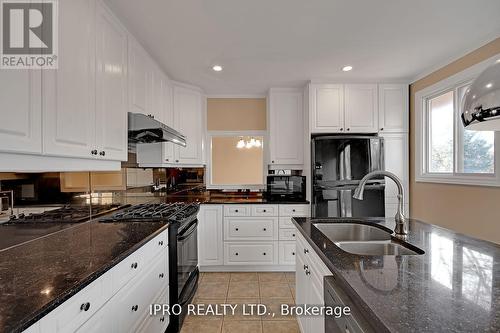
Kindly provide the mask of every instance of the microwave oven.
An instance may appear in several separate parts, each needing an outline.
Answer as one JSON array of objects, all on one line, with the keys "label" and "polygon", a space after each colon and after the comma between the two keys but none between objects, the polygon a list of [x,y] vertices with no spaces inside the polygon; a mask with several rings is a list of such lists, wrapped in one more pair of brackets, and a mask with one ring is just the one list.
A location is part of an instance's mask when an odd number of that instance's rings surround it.
[{"label": "microwave oven", "polygon": [[286,175],[268,175],[267,179],[266,196],[268,200],[273,201],[298,201],[305,201],[306,197],[306,176]]}]

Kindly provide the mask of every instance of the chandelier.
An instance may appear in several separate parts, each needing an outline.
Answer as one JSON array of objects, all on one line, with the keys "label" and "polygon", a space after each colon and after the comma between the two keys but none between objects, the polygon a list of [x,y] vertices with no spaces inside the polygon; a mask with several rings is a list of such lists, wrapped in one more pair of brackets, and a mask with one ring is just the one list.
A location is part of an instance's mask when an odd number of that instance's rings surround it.
[{"label": "chandelier", "polygon": [[245,141],[242,136],[240,138],[236,146],[238,149],[242,149],[245,148],[250,149],[254,147],[258,148],[262,147],[262,143],[260,139],[256,139],[252,137],[251,139]]}]

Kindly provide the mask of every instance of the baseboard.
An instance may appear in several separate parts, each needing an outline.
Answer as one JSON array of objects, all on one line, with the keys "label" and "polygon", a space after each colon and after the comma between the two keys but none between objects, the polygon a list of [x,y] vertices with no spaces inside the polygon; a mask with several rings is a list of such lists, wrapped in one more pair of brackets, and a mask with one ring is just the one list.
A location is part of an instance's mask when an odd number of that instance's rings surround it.
[{"label": "baseboard", "polygon": [[265,265],[221,265],[219,266],[199,266],[200,272],[295,272],[296,268],[295,265],[271,265],[273,266]]}]

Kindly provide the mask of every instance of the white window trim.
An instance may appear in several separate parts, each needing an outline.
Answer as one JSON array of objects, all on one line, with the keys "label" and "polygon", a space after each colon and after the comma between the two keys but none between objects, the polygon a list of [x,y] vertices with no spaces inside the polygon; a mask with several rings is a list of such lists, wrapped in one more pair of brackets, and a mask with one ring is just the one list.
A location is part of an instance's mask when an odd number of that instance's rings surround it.
[{"label": "white window trim", "polygon": [[[249,131],[207,131],[206,140],[208,144],[206,172],[207,180],[206,185],[207,189],[237,190],[238,189],[248,189],[252,191],[258,191],[266,189],[267,163],[267,159],[269,148],[268,132],[264,130],[251,130]],[[263,171],[262,185],[248,184],[226,185],[217,184],[213,184],[212,181],[211,167],[212,163],[212,136],[242,136],[247,137],[258,136],[263,137],[263,163],[262,167]]]},{"label": "white window trim", "polygon": [[[415,93],[414,109],[416,114],[415,153],[415,182],[422,182],[452,184],[500,187],[500,132],[495,133],[495,175],[487,174],[440,173],[427,173],[427,157],[426,153],[428,136],[427,134],[426,121],[427,113],[424,109],[425,103],[430,98],[453,89],[460,85],[464,85],[474,80],[481,72],[498,59],[498,55],[496,55],[432,85]],[[455,126],[459,131],[454,130],[454,136],[455,152],[457,152],[458,138],[463,132],[460,127]],[[454,167],[457,163],[454,155]],[[456,104],[458,97],[454,94]]]}]

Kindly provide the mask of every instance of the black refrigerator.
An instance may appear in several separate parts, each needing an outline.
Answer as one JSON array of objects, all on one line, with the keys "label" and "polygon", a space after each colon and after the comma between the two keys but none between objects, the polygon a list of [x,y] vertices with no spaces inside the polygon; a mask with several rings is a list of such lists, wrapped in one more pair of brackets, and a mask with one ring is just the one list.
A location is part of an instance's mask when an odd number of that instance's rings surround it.
[{"label": "black refrigerator", "polygon": [[377,170],[384,170],[383,137],[364,135],[340,136],[316,136],[312,138],[311,156],[312,164],[312,217],[385,217],[385,182],[383,178],[375,178],[370,180],[365,187],[364,200],[360,201],[352,198],[355,189],[359,184],[360,180],[369,172]]}]

